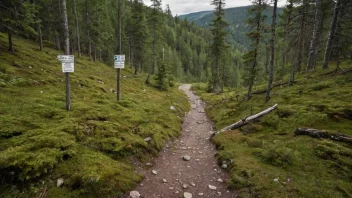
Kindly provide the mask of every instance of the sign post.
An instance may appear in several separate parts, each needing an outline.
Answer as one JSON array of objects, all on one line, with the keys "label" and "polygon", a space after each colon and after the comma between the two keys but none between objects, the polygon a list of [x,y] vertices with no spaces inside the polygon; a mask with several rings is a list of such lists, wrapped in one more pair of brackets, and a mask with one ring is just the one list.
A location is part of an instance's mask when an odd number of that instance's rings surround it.
[{"label": "sign post", "polygon": [[121,69],[124,69],[125,65],[125,55],[115,55],[114,58],[114,68],[118,69],[117,70],[117,101],[120,101],[121,97]]},{"label": "sign post", "polygon": [[66,85],[66,110],[69,111],[71,110],[70,89],[70,73],[73,73],[74,71],[74,56],[72,55],[59,55],[58,58],[58,60],[62,62],[62,72],[65,73]]}]

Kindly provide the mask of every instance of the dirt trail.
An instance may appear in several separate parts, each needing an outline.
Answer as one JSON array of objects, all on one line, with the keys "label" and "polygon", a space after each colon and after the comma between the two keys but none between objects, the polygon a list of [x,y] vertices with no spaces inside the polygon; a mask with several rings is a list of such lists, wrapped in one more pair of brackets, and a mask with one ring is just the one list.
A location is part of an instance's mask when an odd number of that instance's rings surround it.
[{"label": "dirt trail", "polygon": [[[226,175],[217,164],[215,157],[216,151],[214,145],[212,145],[209,139],[213,130],[211,121],[206,116],[204,109],[205,104],[201,101],[199,97],[194,94],[190,90],[191,85],[181,85],[179,89],[184,91],[187,95],[192,106],[191,111],[186,116],[182,128],[182,133],[179,139],[169,144],[160,152],[159,157],[154,161],[155,165],[149,169],[141,173],[145,175],[144,181],[134,190],[139,192],[142,198],[179,198],[183,196],[184,192],[188,192],[192,194],[193,198],[202,197],[216,197],[231,198],[236,197],[236,193],[230,191],[226,189]],[[192,158],[188,161],[184,161],[183,158],[186,154]],[[214,190],[209,188],[209,185],[215,186],[218,189]],[[157,170],[157,175],[153,174],[151,170]],[[223,183],[219,182],[219,179],[223,180]],[[164,183],[163,178],[168,182]]]}]

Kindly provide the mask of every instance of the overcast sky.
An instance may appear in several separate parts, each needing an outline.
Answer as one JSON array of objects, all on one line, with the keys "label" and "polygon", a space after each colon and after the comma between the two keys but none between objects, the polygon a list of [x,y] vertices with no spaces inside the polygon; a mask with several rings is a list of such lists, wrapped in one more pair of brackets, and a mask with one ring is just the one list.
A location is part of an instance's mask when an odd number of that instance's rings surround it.
[{"label": "overcast sky", "polygon": [[[173,15],[181,15],[200,11],[213,10],[213,6],[209,4],[211,0],[162,0],[163,8],[164,11],[166,5],[169,4]],[[250,0],[227,0],[226,3],[226,8],[237,7],[241,6],[252,5],[251,4]],[[281,6],[285,5],[286,0],[279,0],[279,6]],[[151,1],[149,0],[144,0],[144,4],[151,5]]]}]

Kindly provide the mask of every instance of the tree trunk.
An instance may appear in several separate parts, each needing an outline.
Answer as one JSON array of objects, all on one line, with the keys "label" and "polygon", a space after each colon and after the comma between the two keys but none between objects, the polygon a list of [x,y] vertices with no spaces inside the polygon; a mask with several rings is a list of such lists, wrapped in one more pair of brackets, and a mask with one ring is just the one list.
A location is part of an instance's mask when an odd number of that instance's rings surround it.
[{"label": "tree trunk", "polygon": [[274,0],[273,16],[272,23],[272,28],[270,44],[271,52],[270,69],[268,84],[268,86],[266,94],[266,100],[269,101],[270,99],[270,93],[273,81],[274,75],[274,70],[275,52],[275,44],[276,28],[276,24],[277,8],[277,4],[278,0]]},{"label": "tree trunk", "polygon": [[122,13],[121,15],[122,4],[121,0],[119,0],[118,3],[118,16],[119,20],[118,18],[119,23],[118,28],[119,26],[119,54],[122,55]]},{"label": "tree trunk", "polygon": [[[256,73],[255,75],[257,64],[258,64],[257,59],[260,42],[260,38],[261,37],[257,36],[256,41],[254,52],[254,61],[251,69],[250,78],[249,86],[246,98],[248,99],[246,100],[250,100],[252,96],[252,90],[255,78]],[[257,32],[260,32],[261,23],[261,19],[257,20],[257,26],[256,28]],[[260,5],[258,6],[262,6],[262,0],[259,0],[258,4]],[[260,14],[261,16],[261,13]]]},{"label": "tree trunk", "polygon": [[215,76],[216,74],[214,81],[214,83],[213,92],[217,94],[220,93],[220,85],[219,87],[220,79],[219,64],[219,57],[216,58],[216,63],[215,67],[216,71]]},{"label": "tree trunk", "polygon": [[37,24],[38,34],[38,39],[40,50],[41,51],[43,51],[43,44],[42,33],[41,28],[39,23]]},{"label": "tree trunk", "polygon": [[333,16],[330,29],[328,40],[326,45],[325,54],[324,58],[323,69],[328,69],[328,65],[332,54],[332,47],[336,31],[337,27],[338,16],[339,16],[341,0],[337,0],[337,1],[335,5]]},{"label": "tree trunk", "polygon": [[309,52],[309,56],[306,70],[309,71],[315,68],[316,62],[316,58],[318,50],[318,46],[321,33],[322,29],[323,22],[323,18],[321,12],[321,1],[323,0],[316,0],[315,22],[314,25],[313,34],[311,40]]},{"label": "tree trunk", "polygon": [[267,74],[271,73],[269,71],[268,64],[269,66],[269,61],[270,57],[269,59],[270,53],[270,52],[268,48],[268,44],[266,44],[265,51],[266,49],[265,64],[265,70],[266,74]]},{"label": "tree trunk", "polygon": [[102,62],[102,50],[100,48],[99,53],[99,61]]},{"label": "tree trunk", "polygon": [[89,0],[86,0],[85,2],[86,6],[85,4],[86,8],[86,20],[87,34],[87,38],[88,50],[89,60],[92,60],[92,45],[90,36],[90,32],[89,23],[90,23],[89,18],[88,1]]},{"label": "tree trunk", "polygon": [[[64,51],[65,55],[69,55],[70,51],[70,45],[69,28],[67,15],[66,0],[62,0],[62,16],[63,20],[64,38],[65,39],[64,46]],[[70,91],[70,77],[69,73],[65,73],[66,81],[66,110],[70,111],[71,110]]]},{"label": "tree trunk", "polygon": [[277,109],[278,105],[279,104],[275,104],[275,105],[257,114],[253,115],[247,117],[242,120],[228,126],[222,129],[218,132],[216,134],[220,133],[225,131],[232,130],[239,128],[248,124],[252,121],[256,120]]},{"label": "tree trunk", "polygon": [[352,136],[347,135],[343,134],[334,133],[322,130],[306,128],[299,128],[295,130],[295,136],[304,135],[306,135],[314,138],[325,139],[329,139],[341,142],[352,144]]},{"label": "tree trunk", "polygon": [[61,51],[61,40],[58,32],[55,31],[55,41],[57,50]]},{"label": "tree trunk", "polygon": [[307,9],[307,1],[309,0],[303,0],[303,6],[301,10],[302,19],[301,21],[300,28],[299,41],[298,52],[297,67],[296,65],[297,72],[301,73],[302,61],[303,63],[304,46],[305,32]]},{"label": "tree trunk", "polygon": [[78,19],[77,12],[76,0],[72,0],[74,1],[74,10],[75,20],[76,28],[77,40],[77,44],[78,56],[81,57],[81,49],[80,38],[79,23]]},{"label": "tree trunk", "polygon": [[96,62],[97,58],[97,56],[96,45],[94,45],[94,62]]},{"label": "tree trunk", "polygon": [[[156,72],[156,52],[155,48],[156,42],[156,22],[157,21],[153,20],[153,69],[152,71],[155,76]],[[156,9],[156,3],[154,2],[154,10],[155,14],[154,12],[155,15],[157,14]],[[155,17],[157,16],[153,16]]]},{"label": "tree trunk", "polygon": [[15,52],[13,45],[12,35],[12,31],[8,28],[8,36],[9,50],[12,54],[13,53]]}]

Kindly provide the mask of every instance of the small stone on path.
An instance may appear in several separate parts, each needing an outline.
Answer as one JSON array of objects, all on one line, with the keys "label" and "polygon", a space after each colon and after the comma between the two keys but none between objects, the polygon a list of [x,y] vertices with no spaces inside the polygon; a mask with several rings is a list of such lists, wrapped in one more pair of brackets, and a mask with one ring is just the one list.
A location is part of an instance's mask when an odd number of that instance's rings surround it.
[{"label": "small stone on path", "polygon": [[140,197],[140,193],[137,191],[131,191],[130,193],[130,197],[133,198],[139,198]]},{"label": "small stone on path", "polygon": [[205,194],[203,193],[198,193],[199,196],[203,196]]},{"label": "small stone on path", "polygon": [[208,187],[210,188],[208,189],[215,190],[218,188],[215,186],[209,185]]},{"label": "small stone on path", "polygon": [[152,170],[152,173],[155,175],[157,175],[157,171],[156,170]]},{"label": "small stone on path", "polygon": [[221,179],[216,180],[221,183],[223,183],[223,180]]},{"label": "small stone on path", "polygon": [[183,194],[184,198],[192,198],[192,194],[187,192],[184,192],[184,196]]},{"label": "small stone on path", "polygon": [[165,179],[162,180],[163,183],[167,183],[167,180]]},{"label": "small stone on path", "polygon": [[185,161],[188,161],[192,158],[190,156],[186,155],[183,157],[184,162]]},{"label": "small stone on path", "polygon": [[186,189],[188,188],[188,185],[187,184],[183,184],[183,188]]},{"label": "small stone on path", "polygon": [[189,183],[194,187],[197,185],[193,182]]}]

